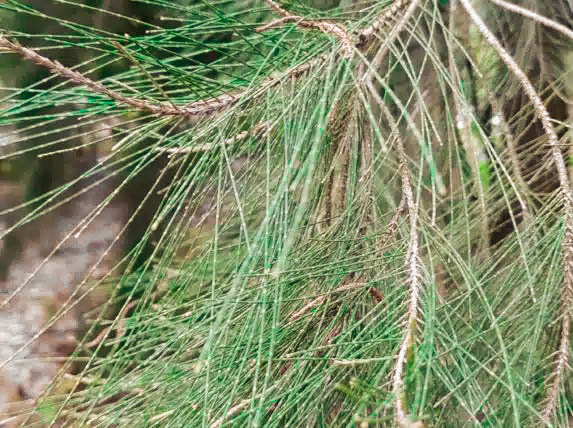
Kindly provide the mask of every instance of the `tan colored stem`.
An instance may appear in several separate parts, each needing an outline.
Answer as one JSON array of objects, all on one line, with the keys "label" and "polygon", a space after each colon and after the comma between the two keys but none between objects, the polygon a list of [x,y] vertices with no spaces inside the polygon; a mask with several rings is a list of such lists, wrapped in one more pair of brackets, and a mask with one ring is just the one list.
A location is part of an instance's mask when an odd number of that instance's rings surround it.
[{"label": "tan colored stem", "polygon": [[[227,146],[232,145],[249,137],[249,136],[256,137],[263,136],[270,132],[272,126],[267,120],[256,125],[250,130],[241,132],[234,136],[223,141],[222,144]],[[208,143],[204,144],[195,145],[188,147],[160,147],[156,148],[157,151],[170,154],[182,154],[206,152],[215,149],[221,145],[218,143]]]},{"label": "tan colored stem", "polygon": [[333,294],[341,292],[360,288],[360,287],[364,286],[364,282],[352,282],[341,286],[327,294],[322,294],[312,300],[300,309],[293,313],[289,318],[289,324],[299,319],[304,315],[314,308],[318,306],[324,302],[330,294]]},{"label": "tan colored stem", "polygon": [[145,101],[125,96],[109,89],[101,83],[92,80],[81,73],[70,69],[64,66],[57,61],[52,60],[41,55],[33,50],[11,41],[0,35],[0,49],[8,50],[18,54],[22,57],[50,70],[52,72],[79,86],[84,86],[93,91],[100,94],[105,95],[119,103],[131,106],[138,110],[146,111],[159,116],[207,116],[218,112],[235,104],[238,99],[231,95],[222,95],[211,100],[194,102],[185,106],[176,106],[164,104],[151,104]]},{"label": "tan colored stem", "polygon": [[[415,334],[420,302],[421,283],[420,279],[421,269],[419,257],[419,243],[417,225],[417,209],[407,164],[407,157],[402,139],[398,134],[397,139],[397,147],[400,164],[400,169],[402,185],[402,196],[409,219],[409,242],[405,262],[408,273],[409,300],[405,332],[398,353],[395,365],[392,384],[395,401],[395,417],[396,425],[403,428],[410,427],[412,423],[409,418],[405,394],[404,382],[406,366],[408,359],[408,355],[414,342]],[[384,103],[381,107],[386,120],[394,132],[398,129],[395,120]]]},{"label": "tan colored stem", "polygon": [[295,79],[307,73],[312,67],[325,61],[327,55],[321,55],[299,65],[290,68],[277,76],[264,79],[254,91],[244,91],[233,95],[229,94],[224,94],[210,99],[193,102],[184,106],[177,106],[162,104],[154,104],[141,100],[125,96],[109,89],[101,83],[92,80],[81,73],[64,66],[58,62],[45,57],[30,49],[0,36],[0,50],[7,50],[18,54],[23,58],[31,61],[66,79],[73,84],[86,87],[96,93],[107,96],[121,104],[127,105],[141,111],[145,111],[160,116],[169,116],[192,117],[198,118],[212,116],[231,108],[247,95],[260,96],[268,90],[281,84],[290,79]]}]

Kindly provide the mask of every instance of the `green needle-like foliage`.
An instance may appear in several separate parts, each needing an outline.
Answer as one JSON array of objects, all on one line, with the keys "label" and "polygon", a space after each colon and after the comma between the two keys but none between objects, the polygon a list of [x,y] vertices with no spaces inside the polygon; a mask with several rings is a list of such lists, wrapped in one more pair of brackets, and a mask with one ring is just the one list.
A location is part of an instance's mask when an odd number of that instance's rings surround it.
[{"label": "green needle-like foliage", "polygon": [[[569,324],[573,286],[573,203],[568,175],[571,116],[571,38],[556,25],[571,28],[573,13],[569,2],[529,0],[520,6],[536,13],[528,17],[508,9],[501,1],[262,1],[139,0],[131,3],[145,9],[144,17],[110,9],[106,2],[53,0],[59,7],[100,17],[97,25],[70,15],[50,14],[31,2],[8,0],[0,3],[1,16],[44,21],[58,29],[47,35],[3,20],[2,60],[44,70],[41,80],[21,84],[6,77],[0,100],[0,130],[9,142],[0,148],[3,161],[62,159],[79,150],[98,150],[99,161],[25,203],[22,216],[3,236],[98,187],[109,189],[107,197],[83,220],[86,224],[122,194],[137,188],[142,195],[117,241],[124,240],[138,215],[156,201],[149,221],[138,224],[138,239],[113,271],[97,282],[87,276],[51,320],[52,324],[100,286],[111,285],[107,302],[89,312],[89,331],[36,405],[21,412],[22,423],[32,426],[403,426],[567,426],[572,411]],[[108,17],[133,29],[133,34],[109,31],[100,23]],[[2,308],[26,288],[25,282],[1,304]],[[80,50],[81,61],[69,62],[65,53]]]}]

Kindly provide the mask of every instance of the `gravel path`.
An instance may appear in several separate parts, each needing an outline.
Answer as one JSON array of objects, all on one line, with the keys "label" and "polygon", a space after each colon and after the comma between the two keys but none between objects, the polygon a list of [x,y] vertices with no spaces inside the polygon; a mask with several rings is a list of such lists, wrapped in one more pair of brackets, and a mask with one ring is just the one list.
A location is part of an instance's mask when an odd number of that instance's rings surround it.
[{"label": "gravel path", "polygon": [[[119,202],[112,202],[89,226],[78,238],[69,238],[29,281],[10,303],[0,310],[0,367],[0,410],[0,428],[18,426],[19,420],[9,415],[34,402],[57,373],[66,357],[75,349],[77,332],[82,329],[80,313],[100,303],[106,296],[101,292],[94,292],[64,315],[34,341],[35,336],[41,331],[52,316],[72,294],[119,233],[127,217],[126,205]],[[35,222],[30,228],[21,230],[22,251],[10,263],[6,277],[0,284],[0,304],[26,281],[41,264],[57,243],[65,237],[109,192],[109,188],[100,187],[81,196],[78,200]],[[93,273],[92,278],[97,278],[109,271],[123,251],[122,242],[118,242]],[[0,253],[9,251],[5,240],[0,242]],[[0,227],[8,227],[4,222]]]}]

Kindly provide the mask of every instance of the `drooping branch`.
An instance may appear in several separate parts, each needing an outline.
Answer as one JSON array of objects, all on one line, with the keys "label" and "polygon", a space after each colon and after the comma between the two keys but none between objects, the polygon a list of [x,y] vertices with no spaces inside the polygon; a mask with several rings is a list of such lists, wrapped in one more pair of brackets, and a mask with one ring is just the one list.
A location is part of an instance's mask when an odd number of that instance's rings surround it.
[{"label": "drooping branch", "polygon": [[0,49],[7,50],[18,54],[25,59],[35,63],[66,79],[73,84],[86,87],[94,92],[105,95],[119,103],[130,106],[138,110],[149,112],[156,115],[163,116],[186,116],[190,117],[209,116],[231,106],[236,103],[237,99],[234,95],[224,94],[209,100],[199,101],[183,106],[176,106],[159,103],[153,104],[139,99],[131,98],[111,90],[101,83],[94,81],[83,74],[64,66],[59,62],[43,56],[31,49],[23,46],[16,42],[11,41],[0,35]]},{"label": "drooping branch", "polygon": [[563,280],[561,288],[561,304],[560,313],[562,322],[560,342],[552,373],[552,381],[547,393],[542,410],[542,416],[547,419],[552,418],[557,405],[561,383],[568,364],[570,341],[569,335],[570,325],[570,310],[573,299],[573,202],[570,184],[566,166],[559,144],[559,140],[552,123],[548,112],[540,97],[526,75],[485,24],[469,0],[460,0],[460,2],[489,45],[494,48],[511,73],[516,77],[525,93],[532,103],[536,114],[548,138],[559,179],[559,193],[562,200],[564,213],[564,231],[562,247],[563,259]]},{"label": "drooping branch", "polygon": [[322,55],[315,57],[304,63],[290,68],[276,76],[265,78],[253,92],[247,90],[233,94],[223,94],[213,98],[193,102],[183,106],[177,106],[160,103],[156,104],[123,95],[111,90],[101,83],[93,80],[81,73],[73,70],[30,49],[8,39],[0,35],[0,50],[10,51],[19,55],[23,58],[39,65],[64,78],[77,86],[84,86],[96,93],[107,96],[117,102],[135,108],[136,110],[148,112],[160,116],[168,116],[191,117],[199,118],[213,116],[231,108],[248,95],[255,97],[262,96],[266,91],[279,85],[288,79],[296,79],[304,75],[315,66],[325,61],[326,56]]},{"label": "drooping branch", "polygon": [[[472,132],[473,120],[471,109],[463,103],[459,95],[455,94],[453,98],[454,109],[456,116],[456,127],[458,137],[465,151],[473,174],[475,178],[474,185],[474,191],[477,196],[481,213],[479,217],[480,227],[480,244],[481,250],[486,258],[490,256],[490,222],[488,214],[488,202],[486,196],[486,190],[481,175],[481,169],[484,165],[488,169],[487,160],[488,158],[485,146],[481,139]],[[449,50],[449,70],[451,78],[456,82],[460,82],[463,80],[456,65],[455,57],[456,45],[453,40],[454,36],[454,24],[456,20],[457,13],[457,4],[453,1],[450,6],[449,23],[449,42],[451,46]],[[480,88],[480,83],[486,79],[478,79],[475,83],[476,88]],[[485,92],[478,89],[476,97],[478,98],[478,106],[480,99],[479,94]],[[468,43],[471,47],[480,43]]]}]

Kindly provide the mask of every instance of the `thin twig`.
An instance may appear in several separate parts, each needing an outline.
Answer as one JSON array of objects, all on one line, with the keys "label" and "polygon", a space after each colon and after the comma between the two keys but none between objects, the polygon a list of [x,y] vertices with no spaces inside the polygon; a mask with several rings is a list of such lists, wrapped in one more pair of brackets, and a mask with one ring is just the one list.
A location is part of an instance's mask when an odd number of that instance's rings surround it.
[{"label": "thin twig", "polygon": [[300,309],[295,312],[290,316],[289,320],[291,323],[297,320],[312,309],[318,306],[323,303],[326,299],[326,295],[322,295],[312,300]]},{"label": "thin twig", "polygon": [[[256,125],[250,130],[241,132],[234,136],[223,141],[222,144],[229,146],[245,139],[251,136],[254,137],[264,136],[270,132],[272,128],[272,124],[267,120]],[[156,150],[160,152],[172,154],[181,154],[205,152],[215,149],[221,145],[218,143],[207,143],[205,144],[195,145],[188,147],[157,147]]]},{"label": "thin twig", "polygon": [[[238,404],[233,407],[227,412],[226,411],[226,416],[227,418],[231,418],[242,411],[244,409],[253,401],[250,399],[245,399]],[[221,417],[211,424],[210,428],[217,428],[223,425],[225,418]]]},{"label": "thin twig", "polygon": [[[420,293],[421,289],[420,274],[419,246],[417,224],[417,209],[407,165],[407,157],[402,139],[398,134],[397,141],[398,155],[400,159],[400,169],[402,184],[402,200],[404,201],[410,224],[409,242],[405,262],[408,273],[409,300],[405,333],[399,349],[393,375],[393,391],[395,399],[395,420],[397,425],[401,427],[408,427],[412,424],[407,413],[407,405],[405,401],[404,380],[409,351],[414,342],[417,318],[418,318]],[[398,129],[396,122],[385,104],[381,105],[382,111],[390,127],[394,132]]]},{"label": "thin twig", "polygon": [[266,389],[267,390],[262,393],[247,399],[242,400],[236,405],[232,407],[221,417],[211,423],[210,428],[219,428],[224,424],[226,420],[231,418],[239,413],[248,407],[254,400],[275,389],[279,384],[275,384]]},{"label": "thin twig", "polygon": [[351,360],[345,359],[335,359],[333,360],[333,364],[339,366],[351,366],[367,364],[376,363],[383,361],[386,361],[386,358],[370,358],[366,359],[355,359]]},{"label": "thin twig", "polygon": [[490,46],[495,49],[502,60],[520,83],[525,93],[532,102],[536,115],[541,122],[550,144],[553,158],[557,171],[560,185],[559,192],[564,205],[564,233],[562,246],[563,256],[563,281],[561,289],[561,305],[560,312],[562,320],[560,343],[551,376],[552,382],[544,401],[541,414],[547,421],[553,416],[557,405],[561,385],[569,358],[569,351],[570,309],[573,298],[573,203],[569,179],[565,162],[559,146],[559,140],[552,123],[548,112],[544,104],[526,75],[485,24],[469,0],[459,0],[472,20],[476,25]]},{"label": "thin twig", "polygon": [[352,57],[354,44],[350,35],[346,29],[333,22],[322,20],[313,21],[298,15],[291,14],[274,1],[272,0],[265,0],[266,3],[276,12],[284,16],[283,17],[257,28],[256,31],[261,32],[268,30],[287,23],[293,23],[302,28],[314,29],[331,35],[339,40],[345,58]]},{"label": "thin twig", "polygon": [[573,31],[565,26],[553,20],[543,16],[531,10],[512,3],[507,2],[503,0],[490,0],[495,4],[507,10],[518,14],[531,19],[549,28],[551,28],[559,32],[569,38],[573,40]]},{"label": "thin twig", "polygon": [[[289,319],[290,323],[291,323],[297,320],[314,308],[318,306],[324,302],[327,298],[329,294],[322,294],[317,297],[309,302],[303,307],[292,314]],[[362,282],[353,282],[341,286],[334,290],[329,293],[332,294],[353,289],[357,289],[365,284]]]},{"label": "thin twig", "polygon": [[128,304],[124,306],[116,318],[117,324],[110,326],[101,331],[93,340],[89,342],[84,345],[85,347],[90,348],[97,346],[104,340],[105,340],[111,331],[114,327],[117,331],[116,335],[116,339],[120,339],[125,335],[126,329],[126,318],[127,312],[139,303],[139,301],[133,301]]},{"label": "thin twig", "polygon": [[275,12],[284,16],[290,15],[290,13],[274,0],[264,0],[267,5]]}]

